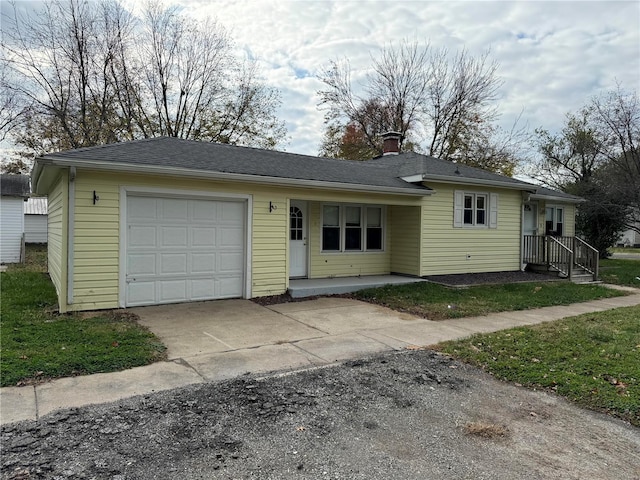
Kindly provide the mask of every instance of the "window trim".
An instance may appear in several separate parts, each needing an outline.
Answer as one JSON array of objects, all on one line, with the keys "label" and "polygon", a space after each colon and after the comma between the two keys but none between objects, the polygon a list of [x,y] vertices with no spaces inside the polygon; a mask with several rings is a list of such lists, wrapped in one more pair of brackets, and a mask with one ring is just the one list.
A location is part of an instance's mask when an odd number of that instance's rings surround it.
[{"label": "window trim", "polygon": [[[385,252],[386,246],[385,235],[386,237],[386,206],[375,204],[341,203],[334,202],[328,202],[320,204],[320,252],[323,254],[353,254],[376,253],[381,253]],[[323,245],[324,229],[324,215],[326,206],[339,207],[339,225],[340,231],[339,248],[336,250],[325,250]],[[346,249],[346,232],[347,228],[346,221],[346,207],[354,207],[360,209],[360,240],[361,248],[357,250],[355,249]],[[369,229],[367,214],[369,208],[378,208],[380,211],[380,227],[371,227],[381,229],[381,249],[369,249],[367,246],[367,233]]]},{"label": "window trim", "polygon": [[[565,205],[557,204],[545,204],[545,235],[554,236],[560,237],[565,235],[566,223],[566,209]],[[548,232],[547,227],[547,223],[546,216],[548,208],[553,211],[553,223],[551,232]],[[558,222],[558,212],[562,210],[562,222]],[[562,224],[562,230],[558,235],[558,224]]]},{"label": "window trim", "polygon": [[[498,194],[486,191],[462,190],[454,190],[454,197],[453,228],[480,229],[498,229],[498,202],[499,204]],[[477,200],[479,197],[484,198],[485,202],[484,210],[485,214],[485,223],[477,224]],[[472,217],[473,223],[465,223],[465,212],[470,210],[465,207],[465,199],[470,196],[472,197]]]}]

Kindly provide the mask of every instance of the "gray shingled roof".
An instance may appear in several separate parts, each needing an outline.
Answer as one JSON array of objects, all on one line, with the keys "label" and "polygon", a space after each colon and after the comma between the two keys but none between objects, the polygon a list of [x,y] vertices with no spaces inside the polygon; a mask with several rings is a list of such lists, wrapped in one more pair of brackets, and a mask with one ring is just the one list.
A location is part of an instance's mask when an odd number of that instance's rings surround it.
[{"label": "gray shingled roof", "polygon": [[538,195],[560,197],[576,200],[574,196],[551,190],[516,179],[476,168],[412,152],[383,156],[368,161],[360,162],[318,157],[223,144],[180,139],[172,137],[159,137],[150,139],[91,147],[46,155],[37,161],[44,163],[59,161],[93,163],[98,167],[105,164],[126,165],[134,168],[159,167],[178,169],[188,173],[224,173],[274,178],[291,179],[399,189],[415,193],[422,191],[426,193],[432,190],[419,183],[410,183],[400,178],[424,174],[428,180],[432,176],[447,181],[465,183],[465,180],[513,187],[534,192]]},{"label": "gray shingled roof", "polygon": [[584,200],[580,197],[573,195],[560,191],[553,190],[545,187],[540,186],[536,186],[536,190],[535,194],[541,196],[561,198],[565,198],[568,200],[577,201],[579,202]]},{"label": "gray shingled roof", "polygon": [[401,177],[414,175],[425,174],[427,178],[431,175],[441,177],[450,177],[452,181],[463,181],[467,179],[481,180],[489,182],[494,182],[509,183],[515,186],[520,186],[524,189],[535,189],[536,186],[514,178],[508,177],[470,166],[412,152],[407,152],[397,155],[387,155],[373,159],[367,163],[387,166],[389,168],[395,168],[397,175]]},{"label": "gray shingled roof", "polygon": [[30,179],[28,175],[12,174],[0,174],[0,195],[4,196],[29,197],[30,193]]},{"label": "gray shingled roof", "polygon": [[341,183],[371,186],[399,188],[410,191],[430,191],[426,187],[407,183],[399,178],[388,168],[372,168],[364,162],[359,162],[315,157],[289,153],[223,144],[185,140],[171,137],[161,137],[151,139],[78,149],[44,156],[44,160],[63,159],[101,163],[124,164],[141,167],[154,166],[177,168],[187,171],[217,172],[257,176]]}]

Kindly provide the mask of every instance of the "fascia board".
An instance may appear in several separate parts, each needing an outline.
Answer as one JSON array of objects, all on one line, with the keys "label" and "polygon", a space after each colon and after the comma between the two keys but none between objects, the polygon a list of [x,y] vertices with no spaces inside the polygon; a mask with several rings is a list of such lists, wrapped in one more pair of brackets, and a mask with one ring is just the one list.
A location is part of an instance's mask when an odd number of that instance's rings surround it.
[{"label": "fascia board", "polygon": [[555,202],[562,203],[569,203],[576,204],[583,203],[587,200],[580,198],[576,199],[574,198],[570,198],[557,196],[553,196],[537,194],[531,194],[529,198],[533,200],[542,200]]},{"label": "fascia board", "polygon": [[516,184],[509,182],[505,182],[481,179],[453,177],[445,175],[439,175],[425,174],[423,177],[424,181],[433,181],[447,183],[466,185],[476,185],[491,186],[509,189],[529,191],[535,191],[536,186],[525,184]]},{"label": "fascia board", "polygon": [[421,190],[358,184],[289,178],[220,172],[196,170],[188,170],[176,167],[167,167],[151,165],[134,165],[123,163],[109,162],[109,163],[75,159],[71,160],[50,155],[45,159],[38,159],[37,162],[44,160],[43,164],[68,167],[87,168],[106,171],[149,174],[168,175],[191,178],[227,180],[284,186],[293,186],[323,189],[331,189],[391,194],[398,195],[423,196],[432,194],[433,190]]}]

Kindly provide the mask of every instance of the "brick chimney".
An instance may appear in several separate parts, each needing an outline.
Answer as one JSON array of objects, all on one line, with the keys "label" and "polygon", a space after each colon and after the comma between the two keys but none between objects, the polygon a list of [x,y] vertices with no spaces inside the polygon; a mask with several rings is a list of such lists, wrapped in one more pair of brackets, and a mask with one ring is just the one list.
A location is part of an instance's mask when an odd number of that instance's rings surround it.
[{"label": "brick chimney", "polygon": [[398,155],[400,151],[400,141],[402,137],[401,133],[394,131],[390,131],[382,134],[383,142],[383,155]]}]

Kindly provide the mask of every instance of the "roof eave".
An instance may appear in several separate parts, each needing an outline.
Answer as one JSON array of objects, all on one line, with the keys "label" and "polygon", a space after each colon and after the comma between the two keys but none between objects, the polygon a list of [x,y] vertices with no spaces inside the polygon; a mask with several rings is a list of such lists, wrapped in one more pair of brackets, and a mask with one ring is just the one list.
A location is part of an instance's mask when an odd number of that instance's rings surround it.
[{"label": "roof eave", "polygon": [[548,195],[540,194],[531,194],[528,199],[535,200],[539,200],[552,201],[564,203],[571,203],[576,204],[583,203],[587,200],[580,198],[572,198],[557,196]]},{"label": "roof eave", "polygon": [[[45,158],[37,159],[34,169],[34,180],[38,180],[42,173],[42,168],[47,166],[87,168],[108,171],[134,173],[166,175],[195,178],[219,179],[273,185],[343,190],[400,195],[420,196],[431,195],[434,191],[428,188],[422,189],[417,189],[336,182],[267,176],[200,170],[187,169],[176,167],[168,167],[153,165],[134,165],[125,163],[109,162],[98,162],[91,160],[70,159],[49,155]],[[35,173],[41,162],[43,166]]]},{"label": "roof eave", "polygon": [[530,191],[534,192],[536,190],[536,186],[524,183],[520,184],[509,182],[505,182],[473,178],[443,175],[425,174],[423,176],[424,181],[434,181],[446,183],[451,183],[465,185],[477,185],[498,187],[508,189]]}]

